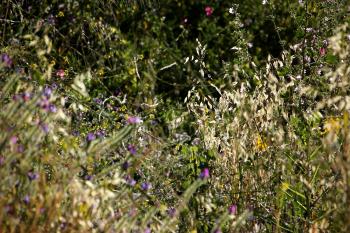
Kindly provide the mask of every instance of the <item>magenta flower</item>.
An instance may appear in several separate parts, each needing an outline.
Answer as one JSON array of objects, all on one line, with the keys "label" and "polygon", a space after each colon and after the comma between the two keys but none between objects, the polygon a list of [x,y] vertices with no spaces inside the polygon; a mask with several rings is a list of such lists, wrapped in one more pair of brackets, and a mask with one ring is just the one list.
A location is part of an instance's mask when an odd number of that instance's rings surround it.
[{"label": "magenta flower", "polygon": [[322,47],[321,47],[319,51],[321,56],[324,56],[326,53],[326,48]]},{"label": "magenta flower", "polygon": [[131,116],[127,118],[127,122],[130,124],[137,124],[142,122],[142,121],[139,117],[135,116]]},{"label": "magenta flower", "polygon": [[206,6],[205,9],[206,16],[211,16],[214,10],[212,7],[208,6]]},{"label": "magenta flower", "polygon": [[0,156],[0,166],[2,166],[5,162],[5,157],[4,156]]},{"label": "magenta flower", "polygon": [[235,215],[237,212],[237,205],[234,204],[230,206],[228,210],[229,214],[231,215]]},{"label": "magenta flower", "polygon": [[202,179],[210,178],[209,177],[209,169],[208,168],[204,168],[200,174],[199,178],[200,177]]},{"label": "magenta flower", "polygon": [[18,137],[16,136],[12,136],[10,139],[11,144],[16,144],[18,141]]},{"label": "magenta flower", "polygon": [[56,75],[62,79],[64,78],[65,74],[64,70],[63,69],[59,69],[58,71],[57,69]]}]

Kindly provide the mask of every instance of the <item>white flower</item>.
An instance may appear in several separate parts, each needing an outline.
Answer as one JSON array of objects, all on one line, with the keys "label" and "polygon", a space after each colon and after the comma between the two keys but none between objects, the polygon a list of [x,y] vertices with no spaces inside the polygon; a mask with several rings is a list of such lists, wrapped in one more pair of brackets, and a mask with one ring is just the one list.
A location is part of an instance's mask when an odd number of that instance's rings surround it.
[{"label": "white flower", "polygon": [[267,0],[263,0],[262,3],[263,5],[267,4]]}]

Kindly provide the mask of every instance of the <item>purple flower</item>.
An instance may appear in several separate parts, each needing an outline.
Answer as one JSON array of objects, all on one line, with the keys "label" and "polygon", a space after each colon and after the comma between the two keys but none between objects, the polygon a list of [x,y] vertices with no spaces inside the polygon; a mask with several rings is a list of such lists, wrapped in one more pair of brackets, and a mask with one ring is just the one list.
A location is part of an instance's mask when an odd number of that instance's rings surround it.
[{"label": "purple flower", "polygon": [[47,98],[45,96],[39,103],[38,105],[46,111],[49,111],[49,108],[50,104]]},{"label": "purple flower", "polygon": [[208,168],[204,168],[200,174],[200,178],[203,179],[209,178],[209,169]]},{"label": "purple flower", "polygon": [[18,145],[17,150],[18,153],[23,153],[24,151],[24,146],[22,145]]},{"label": "purple flower", "polygon": [[32,172],[28,172],[27,175],[30,181],[31,180],[32,181],[37,179],[39,176],[37,173]]},{"label": "purple flower", "polygon": [[57,109],[55,105],[54,104],[50,104],[49,107],[50,112],[54,113],[57,112]]},{"label": "purple flower", "polygon": [[100,98],[94,98],[94,102],[101,105],[103,102]]},{"label": "purple flower", "polygon": [[147,227],[144,232],[145,233],[151,233],[151,229],[148,227]]},{"label": "purple flower", "polygon": [[30,197],[27,195],[26,195],[23,200],[26,205],[27,203],[27,206],[30,202]]},{"label": "purple flower", "polygon": [[218,228],[214,230],[214,233],[222,233],[222,231]]},{"label": "purple flower", "polygon": [[145,191],[149,190],[151,188],[151,184],[146,182],[145,182],[141,184],[141,189]]},{"label": "purple flower", "polygon": [[44,90],[44,95],[49,98],[50,97],[52,93],[52,89],[49,87],[45,87]]},{"label": "purple flower", "polygon": [[94,133],[91,132],[87,134],[86,140],[89,142],[90,142],[96,139],[96,137]]},{"label": "purple flower", "polygon": [[142,121],[139,117],[135,116],[130,116],[129,118],[128,116],[127,122],[130,124],[137,124],[142,122]]},{"label": "purple flower", "polygon": [[127,146],[128,151],[133,155],[135,155],[137,151],[136,152],[136,147],[134,145],[130,144]]},{"label": "purple flower", "polygon": [[1,56],[1,62],[4,63],[5,66],[7,67],[11,67],[13,63],[12,59],[10,57],[7,53],[3,53]]},{"label": "purple flower", "polygon": [[2,166],[3,165],[5,161],[5,157],[4,156],[0,156],[0,166]]},{"label": "purple flower", "polygon": [[77,130],[73,130],[72,133],[72,135],[76,137],[80,135],[79,131]]},{"label": "purple flower", "polygon": [[133,178],[132,179],[130,175],[127,175],[125,178],[125,179],[128,185],[129,184],[131,186],[135,186],[136,182]]},{"label": "purple flower", "polygon": [[167,214],[172,218],[174,217],[176,213],[176,209],[172,207],[167,210]]},{"label": "purple flower", "polygon": [[49,127],[47,124],[41,124],[41,128],[46,134],[49,133],[50,128]]},{"label": "purple flower", "polygon": [[99,130],[96,132],[96,136],[100,138],[104,137],[105,135],[105,131],[103,130]]},{"label": "purple flower", "polygon": [[237,212],[237,205],[234,204],[230,206],[228,210],[229,214],[231,215],[235,215]]},{"label": "purple flower", "polygon": [[53,89],[57,89],[58,85],[57,87],[57,83],[53,82],[55,83],[52,83],[51,88]]},{"label": "purple flower", "polygon": [[130,166],[130,163],[127,161],[122,164],[122,168],[123,170],[127,170]]}]

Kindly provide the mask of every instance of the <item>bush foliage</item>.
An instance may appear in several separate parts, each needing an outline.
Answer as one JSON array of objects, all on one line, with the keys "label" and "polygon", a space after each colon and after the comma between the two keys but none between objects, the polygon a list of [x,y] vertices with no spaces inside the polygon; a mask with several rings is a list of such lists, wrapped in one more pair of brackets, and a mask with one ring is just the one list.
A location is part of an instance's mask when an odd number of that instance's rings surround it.
[{"label": "bush foliage", "polygon": [[348,232],[350,228],[350,157],[349,115],[350,107],[350,6],[347,0],[298,0],[196,1],[192,0],[160,1],[76,1],[16,1],[4,0],[0,5],[0,175],[0,232],[288,232]]}]

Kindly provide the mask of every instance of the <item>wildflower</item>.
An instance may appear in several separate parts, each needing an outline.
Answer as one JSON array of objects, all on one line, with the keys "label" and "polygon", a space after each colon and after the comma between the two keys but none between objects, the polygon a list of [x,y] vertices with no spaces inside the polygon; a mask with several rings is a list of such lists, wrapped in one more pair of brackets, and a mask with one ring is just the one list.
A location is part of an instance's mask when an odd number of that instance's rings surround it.
[{"label": "wildflower", "polygon": [[54,104],[50,104],[49,107],[50,112],[54,113],[57,112],[57,109],[55,105]]},{"label": "wildflower", "polygon": [[142,121],[139,117],[135,116],[131,116],[127,118],[127,122],[130,124],[137,124],[142,122]]},{"label": "wildflower", "polygon": [[3,165],[5,161],[5,157],[4,156],[0,156],[0,166],[2,166]]},{"label": "wildflower", "polygon": [[145,191],[149,190],[151,188],[151,184],[146,182],[145,182],[141,184],[141,189]]},{"label": "wildflower", "polygon": [[237,205],[234,204],[230,206],[228,210],[229,214],[231,215],[235,215],[237,212]]},{"label": "wildflower", "polygon": [[100,138],[104,137],[105,135],[105,131],[103,130],[99,130],[96,132],[96,136]]},{"label": "wildflower", "polygon": [[319,51],[321,56],[324,56],[326,53],[326,48],[322,47],[321,47]]},{"label": "wildflower", "polygon": [[338,134],[342,126],[341,127],[341,122],[339,118],[337,117],[330,117],[326,119],[324,125],[324,132],[327,133],[333,133]]},{"label": "wildflower", "polygon": [[130,144],[127,146],[128,151],[133,155],[135,155],[137,151],[136,152],[136,147],[134,145]]},{"label": "wildflower", "polygon": [[43,91],[44,97],[45,95],[48,99],[50,97],[52,93],[52,89],[51,88],[47,86],[47,87],[44,88],[44,93]]},{"label": "wildflower", "polygon": [[65,71],[63,69],[59,69],[58,71],[57,69],[56,75],[62,79],[63,79],[65,75]]},{"label": "wildflower", "polygon": [[18,137],[16,136],[12,136],[10,139],[10,143],[12,144],[16,144],[18,141]]},{"label": "wildflower", "polygon": [[167,212],[168,215],[173,218],[174,217],[176,213],[176,209],[172,207],[168,209]]},{"label": "wildflower", "polygon": [[147,227],[144,232],[145,233],[151,233],[151,229],[148,227]]},{"label": "wildflower", "polygon": [[199,178],[200,177],[202,179],[210,178],[209,177],[209,169],[208,168],[204,168],[200,174]]},{"label": "wildflower", "polygon": [[30,198],[27,194],[23,199],[24,203],[28,205],[30,202]]},{"label": "wildflower", "polygon": [[104,103],[103,102],[100,98],[94,98],[94,102],[100,105]]},{"label": "wildflower", "polygon": [[257,150],[261,152],[261,151],[265,151],[267,149],[267,145],[264,141],[260,135],[258,135],[256,140],[256,144],[255,146]]},{"label": "wildflower", "polygon": [[86,140],[89,142],[90,142],[96,139],[96,137],[94,133],[91,132],[87,134]]},{"label": "wildflower", "polygon": [[32,172],[28,172],[27,175],[30,181],[31,180],[32,181],[37,179],[39,176],[37,173]]},{"label": "wildflower", "polygon": [[264,5],[268,4],[267,3],[267,0],[263,0],[262,3]]},{"label": "wildflower", "polygon": [[222,231],[218,228],[214,230],[214,233],[222,233]]},{"label": "wildflower", "polygon": [[31,96],[30,93],[23,93],[22,96],[23,101],[25,101],[25,102],[30,100]]},{"label": "wildflower", "polygon": [[49,133],[49,129],[50,130],[48,125],[46,124],[41,124],[41,128],[46,134]]},{"label": "wildflower", "polygon": [[24,151],[24,146],[22,145],[18,145],[17,148],[17,152],[19,153],[23,153]]},{"label": "wildflower", "polygon": [[7,67],[11,67],[13,63],[12,59],[10,57],[7,53],[3,53],[1,56],[1,62],[4,63],[5,66]]},{"label": "wildflower", "polygon": [[212,7],[208,6],[206,6],[205,9],[206,16],[211,16],[214,10]]},{"label": "wildflower", "polygon": [[125,170],[126,170],[130,167],[130,163],[127,161],[125,161],[122,165],[122,169]]}]

